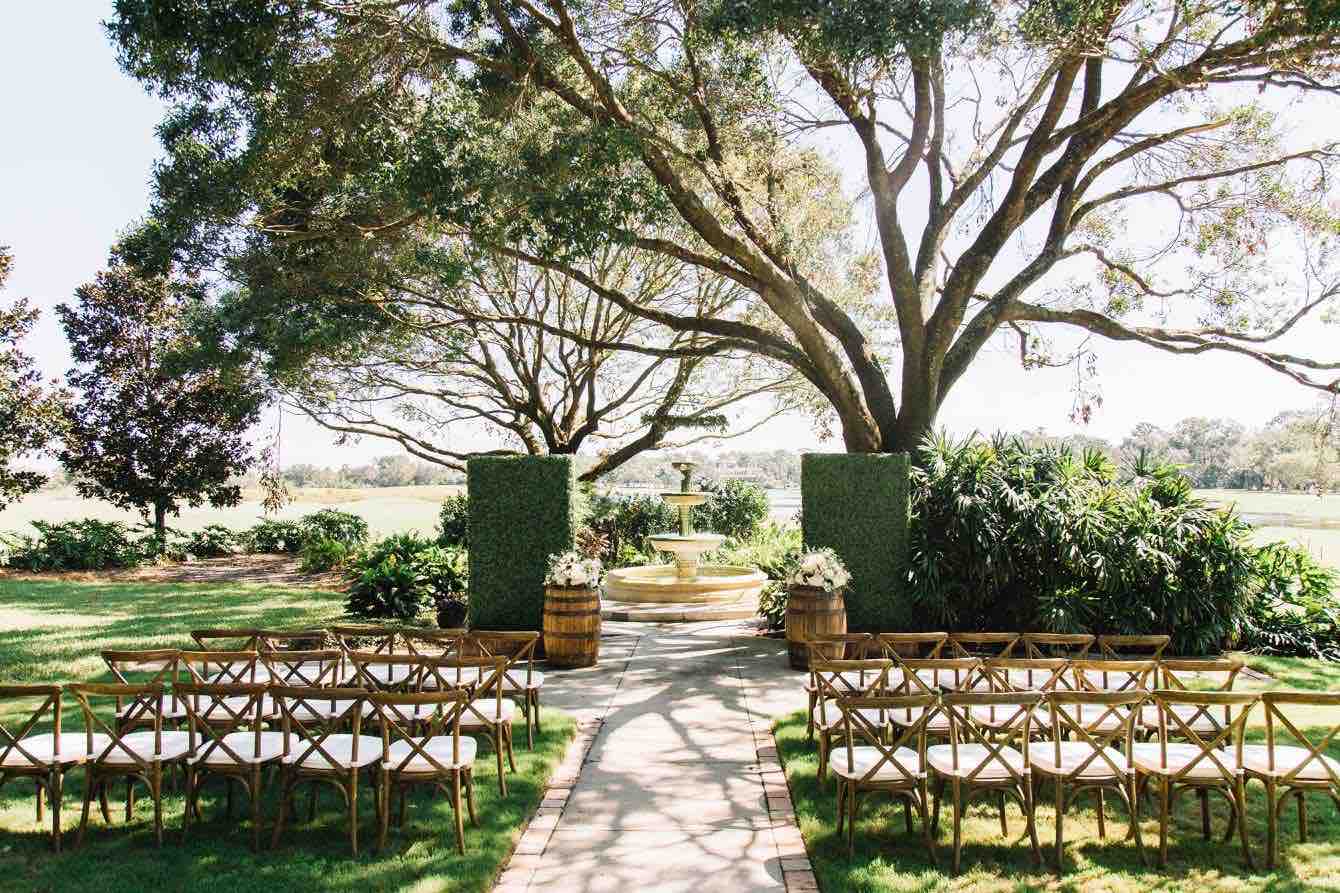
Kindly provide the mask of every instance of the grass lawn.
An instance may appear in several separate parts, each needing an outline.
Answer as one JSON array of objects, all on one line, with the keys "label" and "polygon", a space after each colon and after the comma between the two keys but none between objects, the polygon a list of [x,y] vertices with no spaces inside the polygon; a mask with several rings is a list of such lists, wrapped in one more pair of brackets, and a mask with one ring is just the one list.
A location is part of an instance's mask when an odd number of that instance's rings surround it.
[{"label": "grass lawn", "polygon": [[[371,796],[360,796],[360,857],[350,857],[343,801],[333,788],[322,787],[316,822],[306,823],[306,794],[297,795],[301,821],[288,824],[278,849],[269,849],[266,835],[259,855],[250,851],[250,825],[240,796],[237,819],[227,819],[221,782],[201,796],[205,822],[194,823],[187,843],[181,837],[182,798],[170,792],[164,797],[165,841],[162,851],[153,846],[152,807],[141,788],[132,822],[125,824],[124,799],[112,798],[112,826],[104,826],[95,806],[84,848],[53,854],[46,824],[36,825],[32,783],[20,779],[0,788],[0,891],[218,891],[411,890],[416,892],[487,890],[525,820],[538,804],[546,781],[575,731],[565,714],[546,710],[534,750],[526,749],[524,729],[516,734],[517,773],[508,773],[508,798],[499,797],[493,757],[483,739],[475,770],[479,828],[466,824],[466,855],[457,855],[449,800],[420,793],[410,799],[405,830],[392,828],[386,853],[375,853],[376,827]],[[0,580],[0,680],[13,683],[111,679],[97,655],[100,649],[190,646],[189,629],[210,626],[298,627],[330,621],[342,612],[342,595],[293,587],[109,584]],[[67,848],[72,846],[83,795],[83,772],[76,768],[67,777],[63,814]],[[65,698],[65,730],[82,728],[73,699]],[[8,705],[1,718],[12,731],[19,705]],[[265,805],[267,834],[277,810],[273,795]]]},{"label": "grass lawn", "polygon": [[[1291,800],[1280,813],[1280,865],[1274,873],[1265,872],[1265,807],[1261,784],[1248,785],[1249,838],[1258,867],[1254,873],[1244,866],[1239,842],[1221,843],[1227,817],[1226,804],[1213,794],[1215,837],[1208,843],[1201,839],[1199,813],[1193,798],[1183,797],[1174,815],[1167,870],[1157,870],[1157,821],[1152,798],[1142,810],[1142,832],[1150,867],[1142,867],[1133,842],[1125,842],[1126,817],[1119,803],[1108,797],[1108,836],[1105,842],[1097,834],[1096,814],[1087,797],[1065,814],[1066,872],[1060,879],[1051,872],[1049,846],[1055,830],[1051,788],[1037,795],[1037,830],[1045,861],[1040,870],[1031,863],[1022,816],[1016,805],[1008,808],[1010,836],[1002,838],[994,802],[988,798],[972,801],[964,824],[963,871],[957,878],[948,874],[952,843],[952,806],[943,803],[937,846],[942,870],[937,870],[927,856],[918,825],[913,835],[905,833],[902,807],[886,798],[863,797],[858,814],[855,857],[848,860],[845,835],[837,835],[835,825],[835,784],[831,777],[822,788],[816,779],[817,750],[805,740],[805,714],[796,712],[778,719],[776,735],[797,816],[821,888],[828,893],[843,891],[1016,890],[1133,891],[1275,891],[1340,890],[1340,816],[1334,803],[1318,794],[1308,797],[1309,843],[1298,843],[1296,811]],[[1250,664],[1276,676],[1273,684],[1256,686],[1340,691],[1340,665],[1295,659],[1251,658]],[[1304,731],[1337,722],[1335,711],[1319,711],[1304,720]],[[1263,740],[1262,709],[1257,706],[1249,737]],[[1327,751],[1340,759],[1339,739]]]}]

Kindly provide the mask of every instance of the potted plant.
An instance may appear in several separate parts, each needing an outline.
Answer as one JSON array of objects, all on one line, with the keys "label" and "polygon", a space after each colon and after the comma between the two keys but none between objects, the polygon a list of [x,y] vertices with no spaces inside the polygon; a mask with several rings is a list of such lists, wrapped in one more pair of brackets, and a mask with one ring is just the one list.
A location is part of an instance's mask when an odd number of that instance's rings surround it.
[{"label": "potted plant", "polygon": [[[847,621],[843,593],[850,580],[850,572],[831,547],[806,552],[801,555],[794,569],[787,577],[788,599],[785,625],[790,665],[796,669],[807,669],[809,664],[810,642],[816,635],[846,633]],[[839,659],[843,656],[841,644],[818,648],[830,659]]]},{"label": "potted plant", "polygon": [[543,616],[545,654],[549,665],[566,668],[593,666],[598,660],[601,623],[600,612],[600,587],[604,568],[598,558],[584,556],[575,550],[550,556],[545,582],[545,596]]}]

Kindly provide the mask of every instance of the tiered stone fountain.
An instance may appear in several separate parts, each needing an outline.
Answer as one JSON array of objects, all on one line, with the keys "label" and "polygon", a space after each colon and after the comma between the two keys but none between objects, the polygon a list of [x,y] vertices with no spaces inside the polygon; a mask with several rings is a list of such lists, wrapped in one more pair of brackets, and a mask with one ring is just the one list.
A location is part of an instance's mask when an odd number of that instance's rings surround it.
[{"label": "tiered stone fountain", "polygon": [[680,532],[653,535],[647,539],[655,548],[674,555],[674,564],[634,566],[610,571],[606,581],[604,616],[608,619],[640,620],[664,622],[747,618],[756,614],[758,597],[767,577],[753,567],[700,564],[702,554],[719,547],[725,538],[719,534],[694,532],[691,513],[693,507],[706,501],[707,493],[691,491],[693,462],[677,462],[672,465],[682,476],[680,491],[659,494],[665,501],[679,509]]}]

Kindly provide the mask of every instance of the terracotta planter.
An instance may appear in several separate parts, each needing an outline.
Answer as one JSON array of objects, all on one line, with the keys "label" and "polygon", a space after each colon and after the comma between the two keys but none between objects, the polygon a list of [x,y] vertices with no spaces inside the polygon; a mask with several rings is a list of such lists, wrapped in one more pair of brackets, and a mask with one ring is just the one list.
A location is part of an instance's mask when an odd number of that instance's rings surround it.
[{"label": "terracotta planter", "polygon": [[[785,625],[790,667],[797,669],[808,669],[810,649],[807,643],[819,634],[841,634],[847,632],[847,620],[842,590],[828,591],[818,587],[792,585],[788,591],[788,601]],[[842,659],[845,649],[842,643],[820,646],[827,659]]]},{"label": "terracotta planter", "polygon": [[575,668],[595,665],[598,661],[601,626],[599,589],[585,587],[575,588],[546,586],[543,613],[543,640],[548,665],[561,668]]}]

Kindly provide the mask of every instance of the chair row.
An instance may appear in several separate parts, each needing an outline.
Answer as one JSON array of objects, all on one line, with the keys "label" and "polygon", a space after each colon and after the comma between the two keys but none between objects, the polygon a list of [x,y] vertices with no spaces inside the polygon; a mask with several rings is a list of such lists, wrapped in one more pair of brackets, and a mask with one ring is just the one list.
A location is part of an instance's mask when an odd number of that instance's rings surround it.
[{"label": "chair row", "polygon": [[1112,660],[1132,658],[1159,659],[1170,642],[1168,635],[1107,635],[1021,632],[891,632],[887,633],[860,633],[820,634],[810,638],[810,647],[828,658],[884,656],[922,658],[957,657],[1023,657],[1032,658],[1063,657],[1081,659],[1087,658],[1096,645],[1099,658]]},{"label": "chair row", "polygon": [[[1208,794],[1217,791],[1230,802],[1229,839],[1237,827],[1246,861],[1253,864],[1248,840],[1245,783],[1255,778],[1265,785],[1267,805],[1267,864],[1273,868],[1278,854],[1278,812],[1286,796],[1298,798],[1301,838],[1306,839],[1305,793],[1322,791],[1340,803],[1340,762],[1325,753],[1340,727],[1309,737],[1294,710],[1340,707],[1340,693],[1195,691],[1157,688],[1152,691],[957,692],[838,697],[844,743],[824,760],[837,779],[838,831],[846,824],[849,852],[853,850],[858,793],[883,792],[904,800],[911,830],[911,809],[919,811],[926,843],[934,859],[934,836],[941,800],[948,787],[954,810],[953,869],[959,871],[963,806],[972,797],[987,793],[999,798],[1002,833],[1007,833],[1004,798],[1014,798],[1023,811],[1035,860],[1041,861],[1035,822],[1035,781],[1052,781],[1055,795],[1055,865],[1059,872],[1063,863],[1063,819],[1078,794],[1089,790],[1097,794],[1099,835],[1106,835],[1102,793],[1114,792],[1127,808],[1133,838],[1143,861],[1144,853],[1139,827],[1141,792],[1152,785],[1159,798],[1159,863],[1166,864],[1171,804],[1175,793],[1192,789],[1200,799],[1203,835],[1210,836]],[[1245,744],[1243,730],[1256,704],[1265,704],[1265,744]],[[1151,705],[1159,717],[1155,741],[1137,742],[1135,732],[1140,715]],[[1229,720],[1210,734],[1197,731],[1196,718],[1226,710]],[[939,718],[944,720],[946,743],[929,745]],[[1049,741],[1035,742],[1034,725],[1050,725]],[[1292,744],[1276,740],[1280,731]]]},{"label": "chair row", "polygon": [[[104,821],[110,821],[107,787],[121,778],[127,782],[127,820],[134,806],[133,784],[144,784],[153,800],[156,842],[161,846],[163,833],[161,802],[165,771],[179,766],[185,777],[184,835],[193,816],[200,818],[199,793],[207,777],[227,778],[230,815],[234,780],[250,793],[253,823],[253,847],[259,847],[263,769],[275,768],[283,783],[273,835],[276,846],[298,785],[331,783],[340,788],[348,805],[350,842],[356,855],[358,846],[357,801],[360,778],[366,777],[376,795],[380,845],[385,843],[392,790],[400,790],[402,817],[406,787],[450,783],[458,848],[464,849],[461,793],[464,789],[472,823],[477,824],[472,790],[477,743],[461,731],[482,731],[491,739],[497,754],[500,791],[506,796],[502,751],[512,758],[501,690],[495,684],[492,698],[477,699],[473,685],[412,692],[249,683],[148,682],[0,686],[0,700],[41,699],[14,735],[4,729],[0,757],[4,778],[33,778],[38,788],[38,822],[42,821],[43,793],[51,804],[53,848],[61,849],[61,805],[65,774],[79,765],[86,770],[85,794],[77,844],[83,841],[93,799],[98,799]],[[73,696],[82,714],[83,730],[74,732],[62,728],[62,694]],[[184,711],[184,730],[163,727],[169,699]],[[33,728],[47,723],[53,731],[33,734]]]}]

